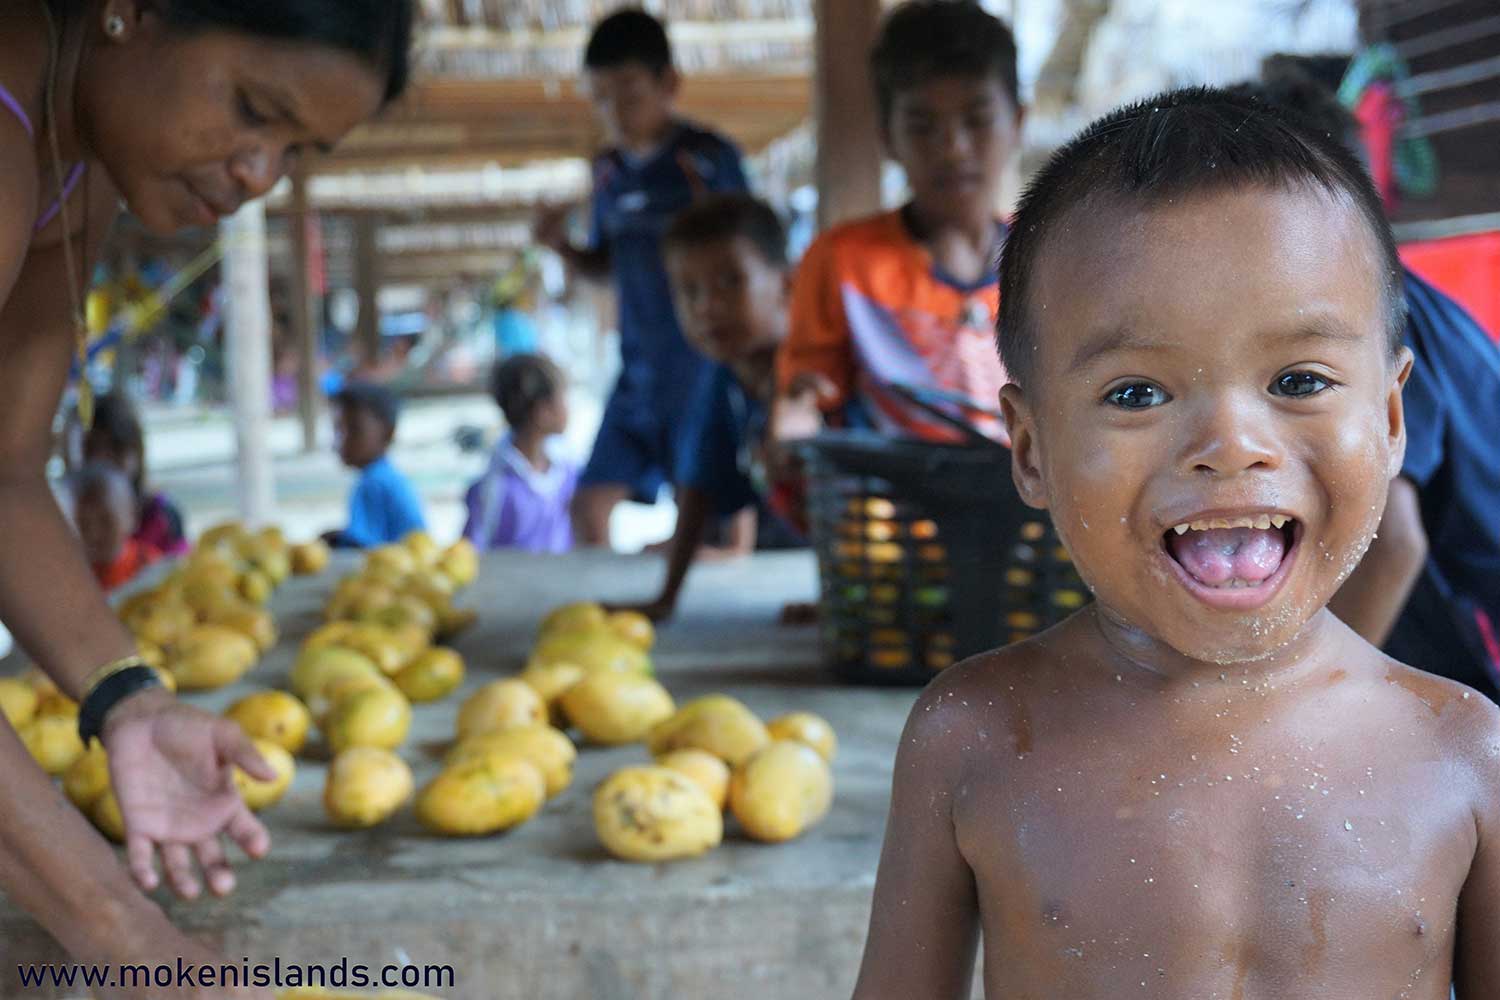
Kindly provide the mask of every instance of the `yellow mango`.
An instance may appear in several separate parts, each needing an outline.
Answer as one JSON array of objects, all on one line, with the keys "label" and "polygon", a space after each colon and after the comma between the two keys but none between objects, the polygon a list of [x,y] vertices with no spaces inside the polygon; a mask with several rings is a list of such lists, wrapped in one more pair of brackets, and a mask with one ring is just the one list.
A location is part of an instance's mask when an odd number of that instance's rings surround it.
[{"label": "yellow mango", "polygon": [[387,682],[335,701],[323,726],[324,734],[331,750],[336,754],[351,747],[364,746],[393,750],[405,741],[411,725],[412,713],[410,704],[402,694]]},{"label": "yellow mango", "polygon": [[826,816],[833,798],[833,777],[827,762],[811,747],[793,740],[778,740],[769,744],[749,758],[731,777],[729,797],[730,809],[748,836],[764,842],[780,842],[793,839]]},{"label": "yellow mango", "polygon": [[69,800],[78,808],[87,814],[96,801],[110,789],[110,778],[107,755],[99,740],[92,740],[87,749],[63,774],[63,789]]},{"label": "yellow mango", "polygon": [[767,743],[770,738],[763,723],[740,701],[724,695],[709,695],[694,700],[681,707],[673,716],[656,726],[648,736],[648,749],[654,758],[675,749],[694,748],[705,750],[721,758],[733,769]]},{"label": "yellow mango", "polygon": [[721,811],[727,804],[731,773],[729,768],[721,759],[706,751],[692,748],[686,748],[668,752],[656,760],[657,765],[679,772],[700,786]]},{"label": "yellow mango", "polygon": [[123,843],[125,839],[125,832],[122,814],[114,792],[110,789],[104,792],[92,805],[89,810],[89,817],[97,829],[115,843]]},{"label": "yellow mango", "polygon": [[234,682],[244,675],[257,660],[260,652],[252,639],[235,629],[222,625],[204,624],[193,627],[177,644],[169,667],[183,690],[198,690],[218,687]]},{"label": "yellow mango", "polygon": [[330,547],[320,539],[292,546],[289,550],[290,568],[293,574],[301,576],[321,573],[327,566],[331,557]]},{"label": "yellow mango", "polygon": [[450,767],[474,758],[494,754],[517,754],[531,760],[542,771],[549,799],[568,787],[572,780],[572,768],[577,756],[576,748],[563,732],[548,725],[532,725],[478,734],[456,744],[445,757],[445,764]]},{"label": "yellow mango", "polygon": [[577,602],[558,607],[546,615],[538,626],[538,639],[551,635],[567,632],[589,632],[601,630],[607,626],[608,615],[603,606],[595,602]]},{"label": "yellow mango", "polygon": [[336,825],[351,828],[373,827],[388,818],[410,798],[414,790],[414,780],[409,766],[399,757],[390,751],[372,747],[353,747],[336,755],[329,765],[324,790],[324,810]]},{"label": "yellow mango", "polygon": [[534,647],[529,664],[541,664],[564,662],[576,664],[587,672],[612,671],[650,675],[652,671],[650,657],[638,647],[620,638],[606,628],[589,631],[554,632],[542,638]]},{"label": "yellow mango", "polygon": [[46,715],[37,717],[18,729],[18,734],[29,752],[47,774],[55,776],[63,774],[84,754],[85,749],[78,734],[76,718],[64,715]]},{"label": "yellow mango", "polygon": [[473,545],[466,539],[461,539],[440,554],[436,565],[454,584],[456,588],[462,589],[472,584],[477,577],[479,568],[479,556]]},{"label": "yellow mango", "polygon": [[340,646],[318,646],[304,649],[293,666],[290,681],[293,692],[306,704],[323,695],[324,688],[331,682],[340,678],[361,674],[383,676],[376,664],[363,654]]},{"label": "yellow mango", "polygon": [[621,610],[608,615],[607,627],[622,639],[636,646],[644,652],[648,652],[653,648],[655,640],[655,630],[650,618],[638,612]]},{"label": "yellow mango", "polygon": [[823,718],[811,712],[793,712],[778,717],[767,723],[768,734],[772,740],[795,740],[811,747],[827,762],[832,763],[837,751],[837,738],[832,726]]},{"label": "yellow mango", "polygon": [[35,715],[40,698],[35,688],[20,678],[7,677],[0,679],[0,712],[13,728],[19,728],[30,721]]},{"label": "yellow mango", "polygon": [[442,550],[429,533],[420,529],[411,531],[401,539],[401,543],[412,555],[418,567],[431,566],[441,554]]},{"label": "yellow mango", "polygon": [[483,836],[510,829],[533,817],[546,799],[546,786],[541,770],[530,760],[519,755],[490,754],[469,759],[445,769],[421,791],[416,804],[417,817],[423,825],[434,832],[456,836]]},{"label": "yellow mango", "polygon": [[274,690],[265,690],[248,695],[238,700],[225,711],[225,716],[238,724],[252,739],[274,743],[289,753],[296,754],[303,748],[312,720],[309,710],[301,701],[289,692]]},{"label": "yellow mango", "polygon": [[489,682],[469,696],[461,707],[456,720],[456,736],[461,740],[479,733],[547,722],[546,707],[540,696],[528,685],[520,680],[512,678]]},{"label": "yellow mango", "polygon": [[566,691],[560,701],[564,714],[592,743],[614,745],[644,740],[653,727],[673,715],[675,704],[666,689],[652,678],[631,674],[604,672],[588,675]]},{"label": "yellow mango", "polygon": [[420,654],[397,673],[394,680],[397,686],[412,702],[426,702],[440,700],[461,686],[465,673],[463,659],[458,653],[445,647],[435,647]]},{"label": "yellow mango", "polygon": [[267,740],[258,739],[253,741],[257,750],[276,773],[276,777],[268,781],[257,780],[236,766],[233,770],[232,775],[235,786],[248,807],[253,811],[259,811],[273,805],[281,799],[290,785],[295,773],[295,762],[291,754],[279,745]]},{"label": "yellow mango", "polygon": [[613,774],[596,789],[592,802],[596,832],[603,846],[616,857],[626,861],[657,862],[697,856],[720,844],[723,834],[723,814],[701,787],[683,774],[665,767],[628,767]]}]

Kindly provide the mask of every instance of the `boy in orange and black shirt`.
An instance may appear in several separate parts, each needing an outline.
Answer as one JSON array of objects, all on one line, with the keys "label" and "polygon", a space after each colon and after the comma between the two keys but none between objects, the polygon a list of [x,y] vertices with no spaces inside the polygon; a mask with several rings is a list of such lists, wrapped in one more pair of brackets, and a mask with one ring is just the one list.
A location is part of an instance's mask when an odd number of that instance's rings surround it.
[{"label": "boy in orange and black shirt", "polygon": [[[791,330],[778,361],[779,396],[772,418],[772,435],[783,440],[815,434],[825,420],[939,442],[956,440],[956,432],[891,392],[891,382],[956,393],[992,411],[1006,378],[992,342],[999,300],[994,264],[1005,228],[996,216],[1003,171],[1019,140],[1022,109],[1018,99],[1015,43],[1007,26],[974,4],[913,0],[893,10],[883,26],[871,60],[886,148],[905,169],[913,198],[901,209],[836,227],[813,243],[800,264],[793,293]],[[1005,440],[1001,422],[980,412],[962,414],[996,439]]]}]

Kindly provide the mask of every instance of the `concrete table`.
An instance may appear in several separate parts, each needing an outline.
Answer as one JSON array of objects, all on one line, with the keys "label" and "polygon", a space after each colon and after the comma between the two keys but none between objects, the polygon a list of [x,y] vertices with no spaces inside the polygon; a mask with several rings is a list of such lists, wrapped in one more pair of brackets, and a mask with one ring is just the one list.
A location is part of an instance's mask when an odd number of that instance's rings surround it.
[{"label": "concrete table", "polygon": [[[746,841],[728,824],[725,844],[701,859],[660,865],[618,863],[603,853],[593,833],[590,796],[594,786],[617,767],[648,760],[644,748],[582,749],[573,785],[530,822],[506,835],[470,841],[426,836],[407,809],[381,828],[353,833],[331,829],[320,805],[326,767],[316,745],[305,754],[287,798],[263,815],[275,840],[270,858],[240,867],[241,887],[227,901],[166,902],[177,923],[217,945],[229,960],[258,962],[446,965],[454,968],[455,988],[430,992],[464,1000],[845,999],[857,971],[886,814],[894,751],[915,691],[843,687],[819,668],[816,628],[777,625],[781,604],[814,597],[817,571],[808,553],[785,553],[694,569],[677,619],[662,630],[655,658],[659,677],[680,702],[708,692],[732,693],[765,718],[799,708],[830,719],[840,738],[834,809],[823,823],[797,841],[773,847]],[[490,556],[459,604],[478,608],[481,622],[455,643],[470,668],[463,693],[416,709],[412,736],[402,751],[421,784],[436,773],[462,694],[521,667],[540,616],[554,605],[587,597],[609,600],[647,599],[655,593],[663,564],[651,558],[579,553],[563,557]],[[319,623],[318,610],[338,576],[356,563],[346,556],[320,577],[291,581],[272,599],[283,641],[243,683],[192,698],[216,711],[255,687],[283,686],[300,640]],[[65,962],[63,952],[28,918],[0,899],[0,997],[21,996],[13,967],[18,962]]]}]

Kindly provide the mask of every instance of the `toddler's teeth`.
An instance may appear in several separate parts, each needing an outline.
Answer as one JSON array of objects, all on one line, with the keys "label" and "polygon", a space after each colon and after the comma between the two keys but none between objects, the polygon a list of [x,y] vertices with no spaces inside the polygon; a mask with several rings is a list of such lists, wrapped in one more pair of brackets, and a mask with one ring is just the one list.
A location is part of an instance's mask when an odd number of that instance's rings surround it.
[{"label": "toddler's teeth", "polygon": [[1280,529],[1284,527],[1289,520],[1287,517],[1280,515],[1274,515],[1269,518],[1271,523],[1275,528]]},{"label": "toddler's teeth", "polygon": [[1269,516],[1265,515],[1261,515],[1257,517],[1254,525],[1256,529],[1266,530],[1271,528],[1271,520]]},{"label": "toddler's teeth", "polygon": [[1189,524],[1178,524],[1174,528],[1175,533],[1180,536],[1186,533],[1189,529]]}]

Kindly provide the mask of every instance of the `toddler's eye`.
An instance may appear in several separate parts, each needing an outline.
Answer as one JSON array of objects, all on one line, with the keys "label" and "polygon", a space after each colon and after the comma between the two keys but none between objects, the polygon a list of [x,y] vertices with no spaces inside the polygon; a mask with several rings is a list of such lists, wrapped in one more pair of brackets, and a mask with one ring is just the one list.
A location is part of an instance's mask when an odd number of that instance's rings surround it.
[{"label": "toddler's eye", "polygon": [[1138,382],[1120,385],[1110,390],[1105,397],[1106,403],[1126,409],[1143,409],[1161,405],[1170,399],[1167,393],[1160,387],[1148,382]]},{"label": "toddler's eye", "polygon": [[1315,395],[1330,387],[1329,382],[1320,376],[1311,372],[1302,371],[1288,373],[1278,377],[1270,389],[1275,394],[1290,397],[1305,397]]}]

